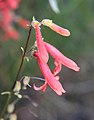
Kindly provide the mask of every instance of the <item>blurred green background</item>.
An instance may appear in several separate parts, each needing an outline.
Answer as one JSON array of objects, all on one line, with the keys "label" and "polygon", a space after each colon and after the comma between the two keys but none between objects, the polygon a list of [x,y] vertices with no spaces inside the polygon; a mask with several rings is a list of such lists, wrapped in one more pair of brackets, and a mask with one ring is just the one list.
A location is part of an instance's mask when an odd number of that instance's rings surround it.
[{"label": "blurred green background", "polygon": [[[46,93],[38,92],[34,91],[33,88],[29,88],[21,93],[30,96],[30,100],[26,99],[23,99],[18,102],[15,112],[17,113],[19,120],[94,120],[94,0],[57,0],[60,13],[55,13],[51,7],[48,0],[22,0],[18,10],[14,11],[18,14],[31,21],[33,16],[39,21],[45,18],[53,19],[53,22],[57,24],[70,30],[71,36],[67,37],[63,37],[56,33],[50,30],[49,28],[42,26],[41,29],[43,37],[46,41],[50,43],[60,50],[64,55],[74,60],[81,68],[80,72],[75,72],[63,66],[60,76],[60,81],[67,92],[61,96],[57,96],[48,86]],[[20,64],[22,53],[19,47],[24,47],[27,38],[28,30],[25,30],[16,25],[15,24],[16,29],[20,32],[21,39],[17,41],[10,40],[6,42],[0,39],[0,93],[4,91],[10,90],[17,73],[18,68]],[[28,62],[25,61],[20,75],[20,78],[25,75],[43,77],[41,73],[36,60],[34,58]],[[34,44],[35,38],[35,33],[33,29],[31,35],[28,49]],[[0,96],[0,113],[6,99],[6,95],[4,96]],[[54,67],[53,60],[50,58],[49,64],[52,69]],[[32,85],[32,80],[31,83]]]}]

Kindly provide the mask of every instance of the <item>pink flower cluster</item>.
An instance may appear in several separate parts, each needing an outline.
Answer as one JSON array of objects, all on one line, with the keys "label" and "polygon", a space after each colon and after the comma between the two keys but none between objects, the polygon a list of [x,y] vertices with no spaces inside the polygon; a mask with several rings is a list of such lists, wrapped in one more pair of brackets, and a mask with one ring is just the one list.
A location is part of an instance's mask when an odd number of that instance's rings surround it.
[{"label": "pink flower cluster", "polygon": [[0,0],[0,28],[3,30],[4,34],[2,39],[4,40],[11,39],[9,38],[16,40],[18,40],[20,36],[16,29],[14,28],[12,24],[14,23],[12,22],[15,22],[19,24],[20,26],[25,28],[27,23],[28,25],[29,23],[30,22],[26,20],[20,16],[19,16],[14,13],[14,9],[15,11],[19,6],[19,4],[21,0]]},{"label": "pink flower cluster", "polygon": [[[42,86],[38,87],[34,84],[34,89],[37,90],[42,90],[44,93],[48,85],[59,95],[63,95],[61,94],[66,92],[65,91],[62,86],[60,82],[59,81],[59,76],[57,74],[61,71],[62,65],[63,65],[75,71],[79,71],[80,69],[75,62],[70,59],[66,57],[58,50],[56,48],[43,40],[42,35],[40,29],[41,24],[42,24],[49,27],[50,28],[54,31],[60,34],[61,35],[65,36],[69,36],[70,34],[70,32],[66,29],[59,26],[52,22],[52,20],[46,19],[43,20],[43,21],[39,23],[38,21],[34,20],[32,22],[32,26],[34,27],[36,34],[36,40],[37,52],[36,50],[33,54],[35,58],[36,57],[37,58],[40,69],[45,79],[45,83]],[[54,59],[55,68],[52,72],[50,69],[47,63],[48,63],[49,57],[49,53]]]}]

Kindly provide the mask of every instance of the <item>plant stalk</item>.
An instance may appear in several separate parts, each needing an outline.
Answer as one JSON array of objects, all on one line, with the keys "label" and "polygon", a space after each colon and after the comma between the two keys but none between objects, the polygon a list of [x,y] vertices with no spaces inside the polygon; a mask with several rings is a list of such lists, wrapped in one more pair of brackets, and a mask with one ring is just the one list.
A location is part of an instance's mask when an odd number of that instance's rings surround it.
[{"label": "plant stalk", "polygon": [[17,80],[18,82],[19,75],[21,71],[24,61],[24,60],[26,53],[28,45],[30,39],[30,35],[31,33],[32,27],[30,26],[27,39],[26,42],[23,55],[21,61],[19,68],[17,73],[16,78],[10,91],[10,94],[8,96],[5,104],[2,111],[1,116],[0,118],[3,119],[5,118],[5,113],[7,109],[9,102],[13,93],[13,90],[15,86],[16,82]]}]

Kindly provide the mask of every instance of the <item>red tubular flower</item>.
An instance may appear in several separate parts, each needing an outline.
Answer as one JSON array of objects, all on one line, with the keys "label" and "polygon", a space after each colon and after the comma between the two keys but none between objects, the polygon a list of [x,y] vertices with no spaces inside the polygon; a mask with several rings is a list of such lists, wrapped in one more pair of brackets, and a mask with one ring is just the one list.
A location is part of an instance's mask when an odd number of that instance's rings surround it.
[{"label": "red tubular flower", "polygon": [[45,83],[42,87],[39,87],[39,89],[38,88],[34,85],[35,90],[37,88],[37,90],[38,90],[42,89],[42,90],[46,91],[45,90],[47,86],[47,84],[59,95],[63,95],[61,94],[66,92],[65,91],[60,83],[54,76],[51,72],[50,69],[46,63],[45,64],[41,58],[40,54],[38,52],[34,52],[34,56],[37,58],[39,66],[40,66],[40,69],[45,78],[46,82]]},{"label": "red tubular flower", "polygon": [[0,1],[0,9],[2,9],[6,7],[5,2],[4,1]]},{"label": "red tubular flower", "polygon": [[14,27],[10,26],[8,26],[8,28],[6,30],[5,34],[3,35],[3,39],[5,40],[9,40],[7,39],[11,38],[15,40],[19,39],[20,37],[19,33],[18,33]]},{"label": "red tubular flower", "polygon": [[18,18],[18,15],[14,14],[14,10],[17,9],[21,0],[1,0],[0,3],[0,27],[4,32],[4,34],[2,38],[5,40],[9,39],[10,38],[14,39],[15,40],[19,39],[19,35],[20,36],[18,32],[17,32],[15,28],[14,30],[13,23],[14,22],[16,22],[20,24],[20,26],[26,28],[26,24],[27,24],[30,22],[26,20],[19,16],[19,18],[22,18],[20,19],[16,19],[15,21],[15,18]]},{"label": "red tubular flower", "polygon": [[[45,19],[40,23],[40,25],[38,21],[34,21],[32,22],[32,26],[35,28],[36,32],[36,38],[38,50],[38,52],[34,52],[33,56],[34,55],[37,58],[39,66],[40,66],[41,71],[44,76],[45,80],[45,82],[42,86],[38,87],[36,87],[35,83],[34,85],[34,89],[37,90],[42,90],[44,93],[48,85],[59,95],[63,95],[61,94],[66,92],[65,91],[59,81],[59,76],[56,75],[61,71],[62,65],[62,64],[67,67],[75,71],[79,71],[80,69],[75,62],[70,59],[66,57],[59,51],[53,46],[48,43],[43,41],[39,26],[42,24],[49,27],[53,30],[61,35],[65,36],[69,36],[70,34],[70,32],[66,29],[59,26],[55,24],[50,20],[49,19]],[[48,59],[48,52],[54,59],[55,68],[52,73],[48,65],[47,66]]]},{"label": "red tubular flower", "polygon": [[44,42],[45,46],[47,50],[53,58],[61,63],[65,66],[76,71],[80,71],[78,70],[80,69],[75,62],[66,57],[59,51],[53,46],[46,42]]},{"label": "red tubular flower", "polygon": [[29,25],[30,23],[31,22],[25,19],[20,16],[14,15],[14,21],[20,25],[21,27],[26,28],[28,27],[25,25]]},{"label": "red tubular flower", "polygon": [[59,26],[52,22],[52,20],[47,19],[43,19],[45,20],[42,20],[41,24],[42,24],[49,27],[54,31],[63,36],[69,36],[70,34],[69,30],[66,29]]},{"label": "red tubular flower", "polygon": [[7,0],[7,2],[8,6],[12,9],[17,9],[19,5],[20,0]]},{"label": "red tubular flower", "polygon": [[39,25],[40,25],[38,21],[34,21],[33,20],[32,25],[35,29],[36,33],[36,38],[38,50],[38,52],[40,55],[43,61],[46,63],[48,62],[48,58],[49,58],[47,51],[44,45],[44,44],[41,33]]},{"label": "red tubular flower", "polygon": [[5,7],[1,13],[2,17],[2,18],[0,22],[1,22],[1,27],[4,29],[6,29],[6,26],[7,28],[12,21],[12,16],[10,11],[6,6],[6,9]]}]

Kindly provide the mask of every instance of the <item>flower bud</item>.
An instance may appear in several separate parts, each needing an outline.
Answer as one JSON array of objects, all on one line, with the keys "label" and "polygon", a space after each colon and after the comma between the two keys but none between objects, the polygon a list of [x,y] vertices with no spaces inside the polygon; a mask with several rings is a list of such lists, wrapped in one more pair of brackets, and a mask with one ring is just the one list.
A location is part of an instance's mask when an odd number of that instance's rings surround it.
[{"label": "flower bud", "polygon": [[16,83],[13,91],[15,92],[19,92],[21,89],[21,85],[20,81],[16,81]]},{"label": "flower bud", "polygon": [[25,77],[23,81],[23,85],[24,83],[23,89],[26,89],[26,86],[29,85],[30,79],[30,77],[26,76]]},{"label": "flower bud", "polygon": [[42,24],[49,27],[54,31],[59,34],[63,36],[70,36],[70,34],[69,30],[68,30],[64,28],[59,26],[52,22],[52,20],[47,19],[43,19],[45,20],[42,20],[41,24]]},{"label": "flower bud", "polygon": [[8,113],[12,113],[14,110],[14,104],[9,104],[7,109]]},{"label": "flower bud", "polygon": [[16,114],[12,114],[11,113],[10,118],[9,120],[17,120],[17,115]]}]

